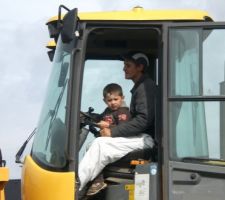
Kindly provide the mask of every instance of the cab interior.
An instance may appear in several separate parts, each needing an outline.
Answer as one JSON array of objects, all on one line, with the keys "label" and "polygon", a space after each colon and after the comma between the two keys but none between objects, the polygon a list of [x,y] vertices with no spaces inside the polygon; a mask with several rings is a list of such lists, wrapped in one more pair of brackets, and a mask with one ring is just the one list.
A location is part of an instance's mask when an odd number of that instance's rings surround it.
[{"label": "cab interior", "polygon": [[124,29],[120,28],[97,28],[89,31],[86,50],[86,59],[104,59],[121,60],[121,56],[130,52],[141,52],[145,53],[148,57],[150,62],[150,68],[148,73],[150,74],[151,78],[155,80],[156,67],[159,56],[159,27],[154,27],[150,28],[128,28]]},{"label": "cab interior", "polygon": [[[129,52],[141,52],[145,53],[148,57],[150,62],[150,66],[147,72],[154,81],[158,84],[159,52],[160,52],[159,45],[160,38],[159,37],[159,29],[155,27],[151,28],[109,28],[97,28],[90,30],[86,37],[88,37],[87,41],[85,57],[86,62],[89,60],[116,60],[114,61],[121,60],[122,56],[123,55]],[[134,179],[135,169],[137,165],[143,165],[150,162],[157,162],[158,158],[157,145],[152,149],[142,150],[132,152],[127,155],[114,163],[107,166],[104,170],[104,177],[106,182],[107,180],[108,185],[117,185],[125,183],[134,183]],[[81,130],[80,141],[80,149],[82,149],[89,133],[88,129]],[[154,135],[157,135],[157,129],[159,121],[155,120],[155,131]],[[84,85],[86,86],[85,80],[84,82],[82,91],[86,89]],[[92,111],[86,109],[87,113],[91,114]],[[154,138],[156,142],[159,138]],[[155,119],[158,118],[156,115]],[[84,99],[88,97],[84,97]],[[85,72],[85,66],[84,69]]]}]

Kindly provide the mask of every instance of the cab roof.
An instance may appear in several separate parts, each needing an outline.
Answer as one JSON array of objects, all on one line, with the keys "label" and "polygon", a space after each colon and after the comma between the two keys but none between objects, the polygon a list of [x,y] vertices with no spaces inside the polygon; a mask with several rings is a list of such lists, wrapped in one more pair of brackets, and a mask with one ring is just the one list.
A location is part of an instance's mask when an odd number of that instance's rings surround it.
[{"label": "cab roof", "polygon": [[[117,20],[115,21],[122,20],[129,20],[138,20],[150,21],[148,20],[157,21],[203,21],[208,20],[212,21],[212,20],[208,13],[204,11],[198,10],[146,10],[140,6],[136,6],[132,10],[128,11],[120,11],[94,12],[90,12],[78,13],[79,19],[82,21],[101,20],[99,21],[113,20],[111,21]],[[47,23],[54,21],[58,19],[58,15],[54,17],[50,18],[48,22]]]}]

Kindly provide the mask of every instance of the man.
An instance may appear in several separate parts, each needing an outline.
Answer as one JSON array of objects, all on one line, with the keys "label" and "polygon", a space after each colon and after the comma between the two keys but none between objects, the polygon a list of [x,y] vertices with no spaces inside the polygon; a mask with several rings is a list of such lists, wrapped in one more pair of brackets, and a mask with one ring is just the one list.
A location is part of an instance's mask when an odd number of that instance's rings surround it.
[{"label": "man", "polygon": [[[154,146],[153,138],[152,137],[154,133],[155,97],[155,92],[156,88],[155,83],[144,73],[149,65],[148,57],[142,53],[135,53],[124,56],[124,66],[125,78],[134,81],[134,86],[131,92],[132,94],[130,107],[131,119],[127,122],[125,122],[116,126],[105,128],[102,121],[98,124],[101,129],[100,133],[102,137],[96,138],[86,153],[79,166],[80,190],[90,181],[94,180],[103,169],[107,165],[118,160],[130,152],[141,149],[150,148]],[[96,193],[105,187],[105,183],[99,183],[96,188]]]}]

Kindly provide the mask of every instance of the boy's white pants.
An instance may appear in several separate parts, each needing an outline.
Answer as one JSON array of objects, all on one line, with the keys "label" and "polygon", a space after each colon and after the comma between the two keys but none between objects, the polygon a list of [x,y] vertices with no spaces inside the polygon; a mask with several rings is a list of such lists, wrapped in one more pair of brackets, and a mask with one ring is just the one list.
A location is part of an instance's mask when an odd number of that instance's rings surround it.
[{"label": "boy's white pants", "polygon": [[102,171],[105,166],[118,160],[130,152],[136,150],[148,148],[152,148],[154,145],[153,139],[149,135],[145,134],[141,134],[140,136],[130,137],[126,138],[122,137],[99,137],[95,139],[79,164],[79,168],[78,172],[80,181],[80,186],[79,190],[82,190],[85,185],[90,181],[91,181]]}]

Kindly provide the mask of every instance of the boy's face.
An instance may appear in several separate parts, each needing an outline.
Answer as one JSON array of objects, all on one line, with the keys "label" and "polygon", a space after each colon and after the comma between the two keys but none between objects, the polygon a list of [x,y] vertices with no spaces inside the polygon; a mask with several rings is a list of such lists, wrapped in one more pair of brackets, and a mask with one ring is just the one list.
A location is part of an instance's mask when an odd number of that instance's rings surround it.
[{"label": "boy's face", "polygon": [[124,99],[125,98],[117,93],[108,93],[104,99],[104,101],[111,110],[116,110],[121,107]]}]

